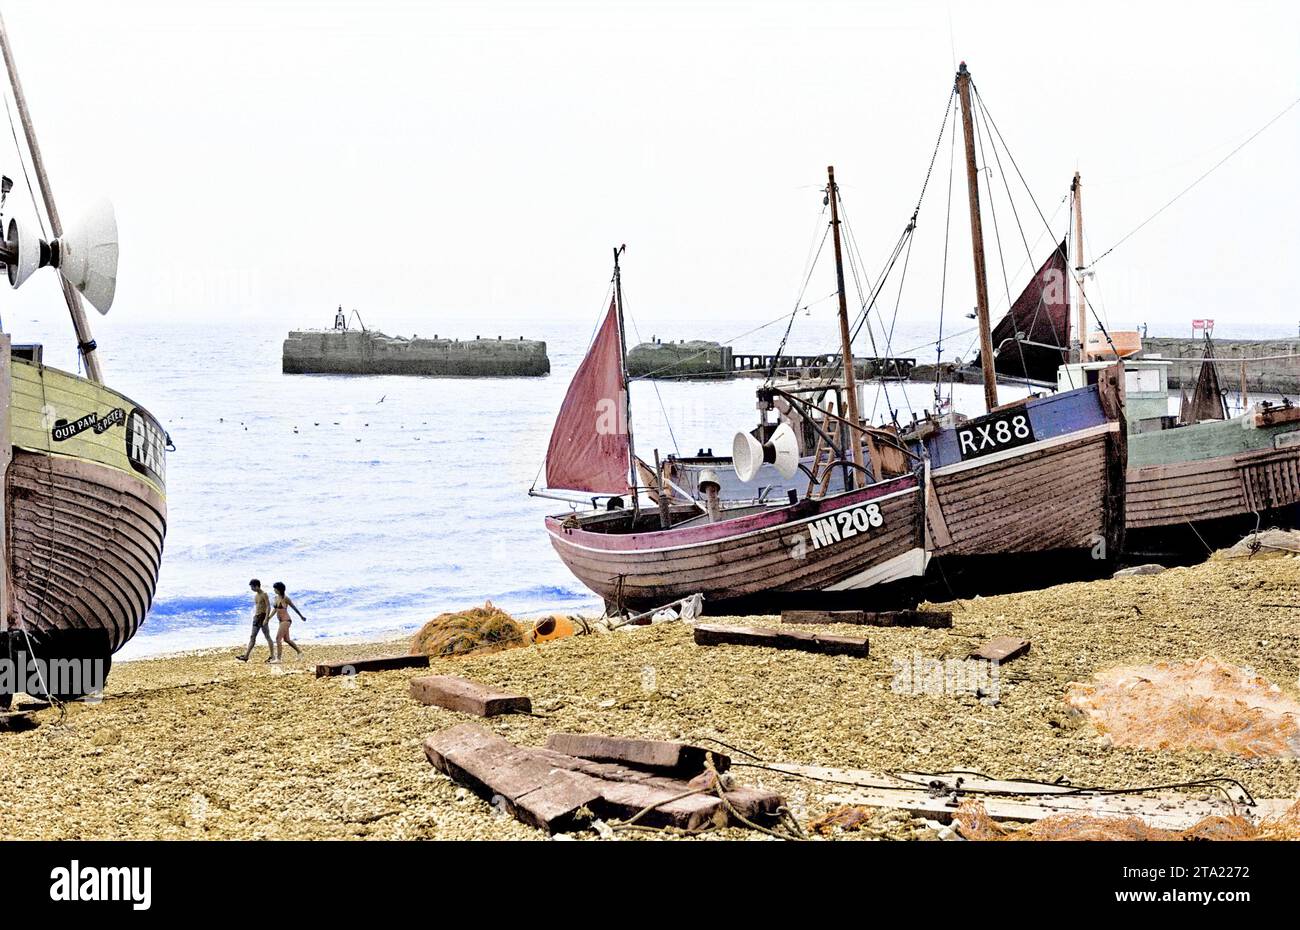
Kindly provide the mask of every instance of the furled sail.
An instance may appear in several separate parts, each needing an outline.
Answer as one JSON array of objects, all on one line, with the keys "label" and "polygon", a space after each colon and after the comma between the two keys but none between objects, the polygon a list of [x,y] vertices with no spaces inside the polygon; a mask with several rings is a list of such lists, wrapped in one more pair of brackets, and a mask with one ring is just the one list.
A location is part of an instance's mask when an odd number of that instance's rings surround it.
[{"label": "furled sail", "polygon": [[1179,422],[1184,424],[1195,423],[1207,420],[1222,420],[1227,418],[1226,403],[1221,390],[1212,343],[1207,336],[1205,343],[1204,359],[1190,397],[1184,391],[1184,399],[1180,407]]},{"label": "furled sail", "polygon": [[991,332],[996,372],[1007,376],[1055,383],[1058,367],[1068,361],[1070,303],[1069,299],[1066,245],[1064,240],[1040,268],[1006,315]]},{"label": "furled sail", "polygon": [[549,488],[608,494],[626,494],[628,490],[630,447],[627,425],[627,398],[624,388],[622,350],[616,306],[613,302],[586,356],[575,373],[555,422],[546,456],[546,481]]}]

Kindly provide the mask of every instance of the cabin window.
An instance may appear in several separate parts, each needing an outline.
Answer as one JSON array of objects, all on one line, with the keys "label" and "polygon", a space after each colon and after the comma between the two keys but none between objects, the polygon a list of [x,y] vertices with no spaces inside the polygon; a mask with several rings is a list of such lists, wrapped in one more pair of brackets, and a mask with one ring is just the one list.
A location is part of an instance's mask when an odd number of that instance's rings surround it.
[{"label": "cabin window", "polygon": [[1161,385],[1160,370],[1152,368],[1145,369],[1130,369],[1125,371],[1126,381],[1126,391],[1130,393],[1161,393]]}]

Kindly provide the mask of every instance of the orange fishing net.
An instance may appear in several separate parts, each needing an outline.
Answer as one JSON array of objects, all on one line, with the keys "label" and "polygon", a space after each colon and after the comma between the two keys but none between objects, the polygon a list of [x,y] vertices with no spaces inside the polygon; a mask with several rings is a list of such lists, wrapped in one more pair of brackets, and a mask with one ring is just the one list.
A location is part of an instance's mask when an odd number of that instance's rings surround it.
[{"label": "orange fishing net", "polygon": [[1097,673],[1092,683],[1071,683],[1065,699],[1067,704],[1086,713],[1099,729],[1111,736],[1115,745],[1151,749],[1194,749],[1219,751],[1251,758],[1300,758],[1300,703],[1282,693],[1279,687],[1247,669],[1231,666],[1209,656],[1190,662],[1120,667]]},{"label": "orange fishing net", "polygon": [[1153,827],[1136,816],[1118,817],[1078,814],[1056,814],[1018,828],[1005,826],[993,820],[979,801],[967,800],[954,812],[954,821],[961,836],[969,840],[1144,840],[1153,841],[1196,840],[1300,840],[1300,800],[1276,818],[1265,819],[1256,825],[1244,816],[1208,816],[1183,831]]}]

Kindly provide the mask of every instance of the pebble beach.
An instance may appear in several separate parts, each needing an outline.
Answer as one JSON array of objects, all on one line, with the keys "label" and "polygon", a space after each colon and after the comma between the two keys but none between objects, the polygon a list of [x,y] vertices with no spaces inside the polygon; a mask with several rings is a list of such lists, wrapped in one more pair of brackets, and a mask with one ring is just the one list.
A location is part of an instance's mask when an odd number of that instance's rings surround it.
[{"label": "pebble beach", "polygon": [[[731,754],[737,781],[779,790],[804,826],[834,808],[836,787],[765,770],[757,762],[786,762],[888,771],[973,769],[998,778],[1068,779],[1075,785],[1131,787],[1230,775],[1259,797],[1292,798],[1300,787],[1300,762],[1293,758],[1244,758],[1220,752],[1119,747],[1063,701],[1069,685],[1113,666],[1213,657],[1252,670],[1292,700],[1298,697],[1300,557],[1211,561],[1155,574],[1061,585],[1047,590],[929,605],[954,611],[952,629],[833,627],[829,631],[870,638],[869,659],[738,646],[697,647],[686,623],[670,622],[454,659],[433,659],[431,672],[459,675],[531,696],[534,713],[481,720],[413,701],[408,670],[316,679],[314,662],[406,651],[407,641],[307,647],[306,657],[266,666],[261,644],[248,665],[233,660],[239,645],[115,665],[103,701],[36,710],[36,729],[0,735],[0,775],[10,790],[0,820],[4,839],[546,839],[434,771],[421,750],[428,733],[473,720],[514,743],[540,747],[550,732],[580,732],[692,741]],[[996,703],[972,694],[937,694],[897,687],[901,666],[966,656],[977,643],[1004,634],[1031,640],[1030,652],[1001,668]],[[930,839],[940,836],[933,821],[882,810],[861,830],[833,835],[847,839]],[[767,839],[755,832],[727,828],[704,838]],[[711,622],[778,625],[778,618],[706,618]],[[656,836],[589,830],[572,838]]]}]

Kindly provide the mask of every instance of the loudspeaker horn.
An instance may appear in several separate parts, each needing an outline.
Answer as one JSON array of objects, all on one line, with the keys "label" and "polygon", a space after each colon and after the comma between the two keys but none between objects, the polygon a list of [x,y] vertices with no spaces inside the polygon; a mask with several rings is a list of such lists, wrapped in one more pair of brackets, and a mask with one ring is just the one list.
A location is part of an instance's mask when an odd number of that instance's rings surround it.
[{"label": "loudspeaker horn", "polygon": [[767,443],[761,443],[748,433],[737,433],[733,441],[733,466],[739,479],[746,483],[754,480],[763,464],[773,464],[782,478],[789,480],[797,472],[799,463],[799,445],[797,436],[788,423],[781,423]]},{"label": "loudspeaker horn", "polygon": [[117,227],[114,210],[109,200],[99,200],[90,211],[59,238],[59,273],[71,284],[102,314],[107,314],[114,300],[119,252]]}]

